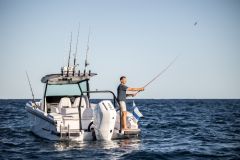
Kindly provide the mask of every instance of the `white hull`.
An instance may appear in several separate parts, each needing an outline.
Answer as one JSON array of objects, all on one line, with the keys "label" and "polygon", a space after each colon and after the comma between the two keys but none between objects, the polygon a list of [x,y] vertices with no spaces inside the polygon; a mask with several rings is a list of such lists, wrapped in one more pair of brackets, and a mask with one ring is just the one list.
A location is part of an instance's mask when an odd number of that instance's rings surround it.
[{"label": "white hull", "polygon": [[48,117],[47,114],[41,114],[41,111],[37,110],[39,109],[34,109],[31,107],[29,107],[27,106],[28,115],[30,120],[30,128],[33,133],[38,136],[45,139],[52,140],[69,140],[78,141],[89,140],[93,140],[92,132],[84,132],[84,130],[79,131],[72,133],[70,131],[69,135],[65,133],[62,133],[58,131],[58,126],[55,124],[54,123],[51,118]]},{"label": "white hull", "polygon": [[[94,130],[90,131],[85,128],[84,130],[74,129],[69,128],[67,129],[63,129],[60,124],[55,121],[49,114],[45,113],[39,109],[37,109],[33,108],[30,104],[26,104],[26,109],[28,112],[29,119],[31,131],[36,135],[42,138],[55,141],[63,140],[78,141],[85,141],[100,140],[104,140],[104,136],[102,139],[102,135],[95,131]],[[114,119],[114,127],[113,132],[108,139],[112,140],[115,139],[124,139],[132,137],[137,137],[139,133],[140,129],[135,129],[136,132],[132,132],[131,134],[124,134],[124,132],[119,133],[119,125],[120,127],[119,120],[119,115],[117,115],[116,120],[117,118],[116,122]],[[83,126],[88,126],[88,124],[83,124]],[[76,123],[79,123],[78,119]],[[98,135],[100,135],[100,139],[99,137]]]}]

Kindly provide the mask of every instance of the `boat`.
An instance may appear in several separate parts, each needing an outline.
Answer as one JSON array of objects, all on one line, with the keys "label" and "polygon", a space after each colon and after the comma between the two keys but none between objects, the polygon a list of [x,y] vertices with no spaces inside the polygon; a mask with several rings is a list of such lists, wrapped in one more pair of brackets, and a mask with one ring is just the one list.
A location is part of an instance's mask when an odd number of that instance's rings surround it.
[{"label": "boat", "polygon": [[[42,138],[50,140],[64,140],[77,141],[106,140],[123,139],[137,137],[140,135],[141,131],[132,113],[128,112],[127,115],[127,122],[128,130],[122,130],[121,112],[119,110],[119,105],[115,95],[112,91],[106,90],[102,90],[90,91],[90,79],[96,76],[97,74],[85,70],[82,72],[76,69],[76,66],[68,66],[70,65],[61,68],[61,72],[56,74],[49,74],[42,77],[41,81],[45,86],[42,100],[38,101],[34,100],[28,102],[25,107],[29,117],[30,130],[36,135]],[[95,94],[106,94],[106,93],[111,95],[111,99],[100,100],[98,103],[92,103],[95,101],[90,97]]]}]

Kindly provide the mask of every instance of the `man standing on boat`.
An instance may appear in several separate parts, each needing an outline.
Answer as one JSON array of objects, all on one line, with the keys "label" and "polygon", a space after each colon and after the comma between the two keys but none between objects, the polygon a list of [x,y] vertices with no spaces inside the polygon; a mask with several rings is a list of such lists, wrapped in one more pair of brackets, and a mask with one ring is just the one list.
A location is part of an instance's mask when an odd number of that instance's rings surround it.
[{"label": "man standing on boat", "polygon": [[117,99],[119,103],[120,107],[120,111],[122,112],[122,129],[125,130],[127,129],[126,119],[127,117],[126,98],[127,97],[131,96],[133,97],[136,95],[134,94],[127,94],[126,91],[144,91],[144,88],[131,88],[126,86],[126,84],[127,80],[125,76],[121,76],[123,77],[120,77],[120,82],[121,82],[117,89]]}]

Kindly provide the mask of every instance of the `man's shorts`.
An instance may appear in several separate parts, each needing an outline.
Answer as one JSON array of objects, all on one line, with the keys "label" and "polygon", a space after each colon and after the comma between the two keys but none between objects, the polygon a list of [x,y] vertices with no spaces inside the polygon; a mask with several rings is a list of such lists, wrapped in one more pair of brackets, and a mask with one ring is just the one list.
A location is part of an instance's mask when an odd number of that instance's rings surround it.
[{"label": "man's shorts", "polygon": [[126,105],[125,101],[120,101],[120,103],[119,101],[120,109],[122,112],[127,111],[126,106]]}]

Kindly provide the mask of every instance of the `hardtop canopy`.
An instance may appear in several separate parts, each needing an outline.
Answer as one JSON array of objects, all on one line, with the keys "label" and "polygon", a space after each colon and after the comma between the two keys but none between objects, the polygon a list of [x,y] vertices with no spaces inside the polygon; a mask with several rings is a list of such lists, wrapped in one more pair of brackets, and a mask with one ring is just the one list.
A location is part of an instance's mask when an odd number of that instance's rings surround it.
[{"label": "hardtop canopy", "polygon": [[84,74],[73,76],[67,76],[60,74],[51,74],[44,76],[41,80],[42,83],[54,84],[58,85],[63,84],[75,84],[79,83],[83,81],[89,80],[92,77],[98,74],[94,73],[84,73],[86,74],[82,73]]}]

